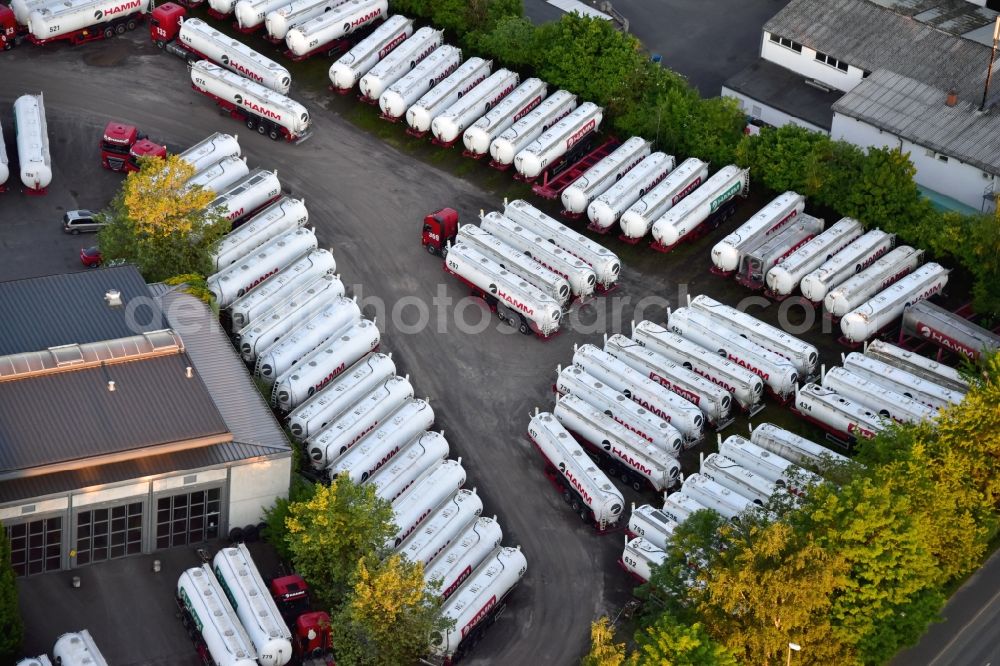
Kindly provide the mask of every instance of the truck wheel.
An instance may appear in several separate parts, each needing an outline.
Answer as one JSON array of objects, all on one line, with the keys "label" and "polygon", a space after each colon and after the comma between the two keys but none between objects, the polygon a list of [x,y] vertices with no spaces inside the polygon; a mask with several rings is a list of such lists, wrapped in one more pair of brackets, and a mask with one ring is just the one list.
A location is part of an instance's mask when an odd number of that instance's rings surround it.
[{"label": "truck wheel", "polygon": [[631,483],[632,488],[636,491],[642,491],[643,487],[643,483],[638,479],[633,479]]},{"label": "truck wheel", "polygon": [[274,141],[278,141],[281,137],[280,131],[276,128],[272,127],[267,134],[269,138]]},{"label": "truck wheel", "polygon": [[126,25],[122,23],[120,23],[115,26],[115,30],[116,34],[121,35],[125,33],[126,31]]},{"label": "truck wheel", "polygon": [[104,30],[103,34],[105,39],[109,39],[113,37],[114,35],[114,29],[110,27],[109,27]]},{"label": "truck wheel", "polygon": [[255,119],[251,117],[247,117],[245,121],[246,127],[252,131],[256,129],[257,125]]},{"label": "truck wheel", "polygon": [[256,128],[258,133],[263,136],[267,134],[268,130],[264,123],[259,123]]},{"label": "truck wheel", "polygon": [[159,49],[163,50],[165,46],[165,42],[161,40],[157,40],[156,45]]},{"label": "truck wheel", "polygon": [[432,255],[436,255],[437,253],[434,246],[429,244],[425,246],[425,248],[428,253]]},{"label": "truck wheel", "polygon": [[522,318],[518,326],[519,332],[524,335],[531,335],[532,331],[530,327],[524,319]]},{"label": "truck wheel", "polygon": [[135,29],[137,25],[136,21],[134,19],[130,19],[126,24],[127,30],[131,31]]}]

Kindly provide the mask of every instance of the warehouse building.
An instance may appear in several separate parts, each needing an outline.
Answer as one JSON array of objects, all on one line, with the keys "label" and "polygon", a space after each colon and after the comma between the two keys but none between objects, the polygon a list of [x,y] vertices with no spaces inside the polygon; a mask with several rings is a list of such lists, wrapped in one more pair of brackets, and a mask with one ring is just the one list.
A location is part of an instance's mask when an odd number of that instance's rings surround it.
[{"label": "warehouse building", "polygon": [[0,519],[11,541],[13,566],[19,575],[31,575],[180,546],[189,546],[225,536],[230,528],[258,524],[263,509],[287,493],[293,453],[285,436],[209,307],[194,297],[165,285],[146,285],[135,267],[119,267],[0,283]]}]

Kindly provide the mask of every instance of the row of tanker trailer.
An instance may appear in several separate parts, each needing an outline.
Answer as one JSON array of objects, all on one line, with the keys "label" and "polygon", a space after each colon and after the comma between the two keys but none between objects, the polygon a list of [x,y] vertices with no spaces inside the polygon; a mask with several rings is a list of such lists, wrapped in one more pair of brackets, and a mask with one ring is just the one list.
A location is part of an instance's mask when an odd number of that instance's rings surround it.
[{"label": "row of tanker trailer", "polygon": [[[19,175],[24,192],[28,194],[45,194],[52,179],[53,170],[49,146],[49,137],[43,97],[40,92],[38,95],[27,94],[19,97],[13,102],[13,114],[19,170]],[[10,174],[10,164],[2,133],[0,130],[0,192],[5,191]]]}]

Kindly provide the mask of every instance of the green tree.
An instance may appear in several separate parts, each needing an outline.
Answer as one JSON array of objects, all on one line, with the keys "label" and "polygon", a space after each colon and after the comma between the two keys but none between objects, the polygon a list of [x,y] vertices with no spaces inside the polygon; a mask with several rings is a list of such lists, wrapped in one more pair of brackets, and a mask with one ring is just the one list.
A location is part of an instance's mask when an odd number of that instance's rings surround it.
[{"label": "green tree", "polygon": [[392,666],[414,663],[429,651],[431,636],[445,630],[450,624],[441,616],[439,596],[436,591],[429,591],[425,585],[423,564],[409,562],[396,553],[383,561],[360,559],[352,579],[353,587],[347,601],[332,620],[333,638],[338,663],[378,666]]},{"label": "green tree", "polygon": [[535,26],[529,20],[519,16],[510,16],[500,19],[492,30],[475,35],[476,46],[478,50],[495,59],[497,63],[506,67],[522,71],[535,68],[539,57]]},{"label": "green tree", "polygon": [[372,485],[356,485],[344,474],[333,480],[329,486],[317,484],[311,498],[288,505],[286,521],[288,546],[295,568],[310,585],[321,604],[329,608],[339,608],[351,587],[350,579],[360,560],[365,557],[380,556],[386,553],[386,543],[396,532],[391,504],[377,496]]},{"label": "green tree", "polygon": [[175,155],[165,159],[143,159],[139,171],[128,175],[120,191],[101,215],[106,224],[99,233],[98,240],[104,259],[124,260],[134,264],[148,281],[160,281],[175,275],[190,274],[206,275],[212,272],[211,257],[212,246],[232,227],[229,222],[209,206],[215,197],[214,193],[199,187],[189,188],[186,183],[194,173],[193,167]]},{"label": "green tree", "polygon": [[808,195],[806,178],[809,171],[809,162],[818,144],[824,144],[830,140],[823,135],[795,125],[786,125],[779,128],[763,128],[759,135],[747,138],[741,142],[737,150],[737,161],[741,166],[746,167],[770,189],[779,192],[790,190]]},{"label": "green tree", "polygon": [[932,211],[930,202],[921,195],[914,180],[916,170],[909,158],[909,154],[894,148],[881,148],[873,147],[868,149],[853,187],[838,209],[841,214],[861,220],[869,227],[875,227],[909,236],[915,231],[914,222],[925,218]]},{"label": "green tree", "polygon": [[582,666],[623,666],[626,662],[625,643],[614,643],[614,629],[606,615],[591,623],[591,649],[581,662]]},{"label": "green tree", "polygon": [[282,560],[289,562],[293,559],[289,538],[287,522],[292,504],[308,502],[315,492],[317,486],[297,475],[293,475],[287,497],[280,497],[276,499],[275,504],[265,510],[264,517],[265,526],[262,533],[263,538],[273,546]]},{"label": "green tree", "polygon": [[5,529],[0,524],[0,660],[4,663],[14,663],[15,659],[19,654],[24,633],[23,625],[18,603],[18,595],[16,585],[16,578],[11,561],[11,550],[9,540]]},{"label": "green tree", "polygon": [[744,134],[745,118],[735,99],[724,97],[716,97],[707,99],[699,99],[694,108],[695,113],[690,119],[685,141],[679,155],[694,155],[719,167],[735,162],[737,148]]},{"label": "green tree", "polygon": [[688,624],[680,622],[668,613],[663,613],[650,625],[637,631],[635,637],[637,649],[628,662],[630,666],[737,666],[737,660],[732,652],[717,642],[710,636],[701,623]]}]

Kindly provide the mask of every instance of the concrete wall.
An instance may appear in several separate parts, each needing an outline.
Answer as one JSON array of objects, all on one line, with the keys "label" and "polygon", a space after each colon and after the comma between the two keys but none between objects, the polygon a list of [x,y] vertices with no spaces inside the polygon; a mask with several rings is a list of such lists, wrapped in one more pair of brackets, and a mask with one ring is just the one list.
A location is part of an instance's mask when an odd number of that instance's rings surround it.
[{"label": "concrete wall", "polygon": [[263,509],[271,506],[278,497],[287,497],[290,482],[291,468],[291,456],[243,465],[235,465],[231,468],[229,500],[229,528],[242,527],[260,522],[263,517]]},{"label": "concrete wall", "polygon": [[846,92],[852,89],[862,81],[864,71],[848,63],[847,73],[816,60],[816,51],[804,45],[800,53],[770,41],[770,33],[765,31],[762,42],[761,57],[800,74],[805,78],[817,80],[831,87]]},{"label": "concrete wall", "polygon": [[806,121],[769,106],[742,93],[723,87],[721,93],[723,97],[730,97],[736,99],[739,103],[741,108],[746,115],[762,120],[766,124],[776,127],[792,124],[817,132],[828,135],[829,131]]},{"label": "concrete wall", "polygon": [[[939,155],[932,152],[928,155],[928,149],[861,121],[835,112],[831,134],[832,138],[846,141],[862,147],[879,147],[890,146],[908,153],[917,170],[915,180],[919,185],[952,198],[978,211],[983,209],[983,192],[990,187],[1000,192],[1000,176],[986,174],[978,167],[962,162],[954,157],[942,156],[948,160],[939,159]],[[993,211],[992,205],[985,210]]]}]

